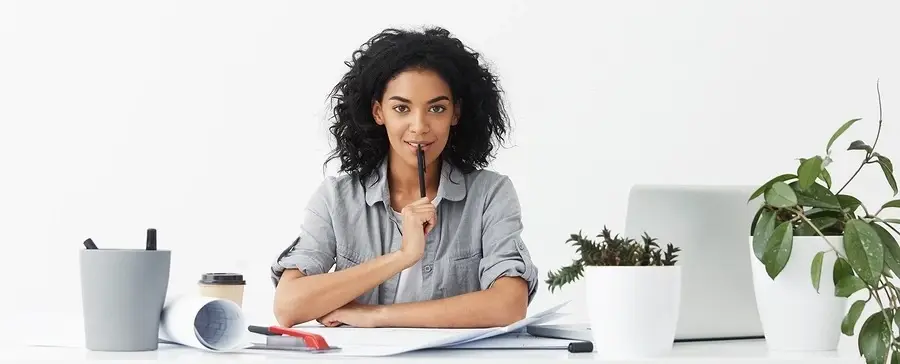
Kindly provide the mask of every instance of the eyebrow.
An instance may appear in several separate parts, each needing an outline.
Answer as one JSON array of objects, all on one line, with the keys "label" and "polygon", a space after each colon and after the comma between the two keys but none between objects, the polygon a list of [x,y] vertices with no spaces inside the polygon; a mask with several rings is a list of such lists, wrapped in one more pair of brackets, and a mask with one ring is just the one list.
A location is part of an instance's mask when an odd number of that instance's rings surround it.
[{"label": "eyebrow", "polygon": [[[434,103],[440,101],[445,100],[449,101],[449,98],[446,96],[439,96],[427,101],[426,103]],[[393,96],[389,99],[396,100],[407,103],[411,103],[412,102],[408,99],[398,96]]]}]

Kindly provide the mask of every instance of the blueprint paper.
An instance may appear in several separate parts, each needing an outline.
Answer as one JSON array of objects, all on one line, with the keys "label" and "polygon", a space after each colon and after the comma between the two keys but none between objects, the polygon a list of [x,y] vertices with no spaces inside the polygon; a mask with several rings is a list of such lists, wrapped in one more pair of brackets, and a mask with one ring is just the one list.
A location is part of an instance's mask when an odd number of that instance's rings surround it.
[{"label": "blueprint paper", "polygon": [[322,335],[330,345],[342,348],[338,351],[311,354],[305,353],[299,355],[332,356],[387,356],[425,349],[464,347],[476,347],[473,342],[519,331],[530,325],[558,318],[557,311],[569,302],[565,302],[529,316],[513,324],[503,327],[468,329],[389,328],[372,328],[305,326],[301,325],[295,326],[296,329]]},{"label": "blueprint paper", "polygon": [[191,295],[185,295],[166,303],[162,313],[159,334],[159,339],[164,342],[169,342],[208,351],[225,352],[231,352],[240,350],[249,346],[246,340],[246,333],[247,327],[240,306],[229,300]]}]

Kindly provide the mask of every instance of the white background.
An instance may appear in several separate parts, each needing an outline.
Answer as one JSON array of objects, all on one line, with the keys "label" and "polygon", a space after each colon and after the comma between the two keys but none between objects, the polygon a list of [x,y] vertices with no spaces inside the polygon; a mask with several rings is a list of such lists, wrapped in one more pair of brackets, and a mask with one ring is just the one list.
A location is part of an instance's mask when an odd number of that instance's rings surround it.
[{"label": "white background", "polygon": [[[305,202],[324,176],[322,164],[329,148],[326,94],[346,69],[343,63],[359,45],[386,26],[443,25],[490,60],[507,93],[514,131],[509,147],[500,150],[493,169],[511,177],[520,195],[526,227],[524,237],[544,280],[547,272],[569,262],[575,252],[563,242],[572,231],[598,232],[604,225],[621,232],[629,187],[635,183],[756,184],[796,168],[796,158],[822,153],[831,133],[848,118],[865,118],[839,140],[832,172],[837,183],[844,183],[862,154],[842,152],[851,140],[874,138],[877,116],[876,81],[880,78],[886,119],[879,147],[900,166],[900,69],[898,5],[890,2],[712,1],[452,1],[233,2],[219,1],[121,1],[0,1],[0,231],[3,289],[0,312],[11,317],[80,316],[77,250],[88,236],[104,247],[143,247],[146,228],[158,228],[160,249],[174,250],[169,294],[191,291],[204,271],[239,271],[249,279],[244,305],[252,322],[271,322],[272,287],[268,264],[296,237]],[[879,205],[892,195],[878,168],[866,168],[849,190],[869,205]],[[581,296],[579,283],[551,296],[543,282],[533,308]]]}]

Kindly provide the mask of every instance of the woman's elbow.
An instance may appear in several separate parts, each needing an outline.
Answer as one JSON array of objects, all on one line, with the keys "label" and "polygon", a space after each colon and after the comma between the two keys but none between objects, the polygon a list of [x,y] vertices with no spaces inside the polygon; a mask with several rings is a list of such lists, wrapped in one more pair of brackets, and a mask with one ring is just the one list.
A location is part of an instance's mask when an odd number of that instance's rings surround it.
[{"label": "woman's elbow", "polygon": [[297,287],[292,283],[301,277],[288,277],[286,274],[280,281],[276,287],[273,303],[273,314],[278,324],[283,327],[289,327],[315,319],[303,317],[307,314],[301,309],[304,306],[297,303],[304,301],[302,292],[298,292]]},{"label": "woman's elbow", "polygon": [[297,324],[296,319],[297,314],[296,306],[292,304],[292,300],[288,298],[288,294],[282,290],[276,289],[273,305],[273,314],[279,326],[286,327],[290,327]]},{"label": "woman's elbow", "polygon": [[527,309],[519,309],[517,304],[513,304],[509,310],[504,312],[502,317],[500,318],[501,322],[501,326],[507,326],[515,323],[525,318],[527,313]]}]

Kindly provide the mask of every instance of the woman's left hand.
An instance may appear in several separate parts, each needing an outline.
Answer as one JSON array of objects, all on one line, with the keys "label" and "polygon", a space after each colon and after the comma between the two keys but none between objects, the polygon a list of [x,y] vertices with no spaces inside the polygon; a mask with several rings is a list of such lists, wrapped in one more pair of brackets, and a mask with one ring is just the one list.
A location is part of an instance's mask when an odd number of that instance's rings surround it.
[{"label": "woman's left hand", "polygon": [[370,305],[360,304],[354,301],[349,303],[344,306],[333,311],[318,319],[318,322],[325,326],[332,327],[343,325],[347,325],[355,327],[372,328],[378,325],[379,306],[375,305]]}]

